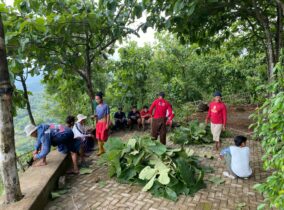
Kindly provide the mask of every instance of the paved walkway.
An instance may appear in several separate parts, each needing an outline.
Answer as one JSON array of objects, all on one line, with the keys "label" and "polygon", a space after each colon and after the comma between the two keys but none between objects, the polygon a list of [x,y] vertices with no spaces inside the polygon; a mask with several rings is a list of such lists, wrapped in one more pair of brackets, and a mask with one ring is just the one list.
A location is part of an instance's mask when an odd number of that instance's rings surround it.
[{"label": "paved walkway", "polygon": [[[153,210],[157,209],[164,210],[168,209],[181,210],[217,210],[256,209],[258,204],[263,201],[263,197],[252,188],[256,183],[264,181],[269,174],[262,170],[262,164],[261,160],[262,152],[259,142],[252,141],[248,141],[248,145],[251,149],[251,163],[254,173],[250,179],[246,180],[238,179],[234,180],[222,177],[222,173],[225,169],[223,162],[217,159],[217,153],[212,151],[212,145],[200,146],[196,146],[192,147],[197,154],[212,153],[215,157],[212,159],[203,158],[202,163],[215,169],[214,172],[205,176],[207,187],[199,191],[193,196],[180,196],[178,201],[174,202],[161,198],[154,197],[149,193],[141,191],[142,187],[125,184],[120,184],[113,179],[109,179],[107,175],[107,168],[99,166],[97,163],[98,158],[94,155],[89,158],[92,163],[91,168],[94,169],[92,173],[87,175],[67,176],[67,183],[70,188],[68,193],[55,200],[48,203],[45,209],[52,210],[65,210],[80,209],[85,210],[129,209],[137,210],[142,209],[148,209]],[[218,185],[212,184],[207,180],[212,176],[224,179],[225,183]],[[225,139],[223,146],[232,144],[232,139]],[[99,176],[100,182],[95,182]]]}]

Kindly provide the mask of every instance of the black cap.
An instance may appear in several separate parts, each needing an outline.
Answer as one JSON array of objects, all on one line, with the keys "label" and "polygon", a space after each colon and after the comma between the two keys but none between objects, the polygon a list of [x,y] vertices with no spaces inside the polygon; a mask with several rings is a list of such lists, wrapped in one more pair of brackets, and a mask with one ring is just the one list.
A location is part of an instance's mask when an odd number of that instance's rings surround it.
[{"label": "black cap", "polygon": [[220,91],[216,91],[213,95],[215,98],[217,96],[222,97],[222,95]]},{"label": "black cap", "polygon": [[165,97],[165,93],[164,92],[160,92],[159,95],[160,96],[164,98]]}]

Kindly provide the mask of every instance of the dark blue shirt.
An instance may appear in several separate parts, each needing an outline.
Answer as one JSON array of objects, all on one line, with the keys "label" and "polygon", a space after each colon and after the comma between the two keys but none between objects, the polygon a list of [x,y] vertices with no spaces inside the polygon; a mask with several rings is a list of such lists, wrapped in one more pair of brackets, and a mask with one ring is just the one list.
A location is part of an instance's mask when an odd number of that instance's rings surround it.
[{"label": "dark blue shirt", "polygon": [[105,103],[103,103],[96,106],[96,113],[98,120],[102,119],[108,115],[110,114],[110,110],[108,105]]}]

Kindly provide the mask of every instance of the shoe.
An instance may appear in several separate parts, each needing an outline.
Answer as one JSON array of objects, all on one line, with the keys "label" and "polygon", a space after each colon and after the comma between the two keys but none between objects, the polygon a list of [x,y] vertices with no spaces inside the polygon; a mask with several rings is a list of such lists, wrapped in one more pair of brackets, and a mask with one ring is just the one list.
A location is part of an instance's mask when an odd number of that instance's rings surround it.
[{"label": "shoe", "polygon": [[234,176],[229,174],[229,172],[225,171],[223,172],[223,176],[233,179],[235,179],[235,177]]}]

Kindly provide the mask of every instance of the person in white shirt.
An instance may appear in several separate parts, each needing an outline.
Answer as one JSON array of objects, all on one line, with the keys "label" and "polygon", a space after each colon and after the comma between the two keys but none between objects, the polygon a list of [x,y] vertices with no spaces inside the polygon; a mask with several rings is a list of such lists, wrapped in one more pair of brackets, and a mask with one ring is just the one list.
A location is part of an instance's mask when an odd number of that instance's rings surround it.
[{"label": "person in white shirt", "polygon": [[246,145],[247,138],[243,136],[237,136],[234,138],[235,146],[230,146],[226,148],[225,148],[221,151],[220,156],[221,159],[225,159],[228,171],[229,172],[225,171],[224,170],[223,175],[233,179],[237,177],[240,178],[247,178],[251,176],[252,174],[252,170],[250,166],[250,149]]},{"label": "person in white shirt", "polygon": [[[86,120],[87,118],[88,117],[81,114],[78,114],[77,116],[77,120],[72,129],[74,136],[75,139],[80,139],[81,143],[81,153],[83,153],[85,157],[86,153],[91,152],[94,146],[95,142],[95,140],[94,135],[90,134],[89,135],[85,126]],[[82,155],[83,160],[81,161],[84,162],[84,157]]]}]

